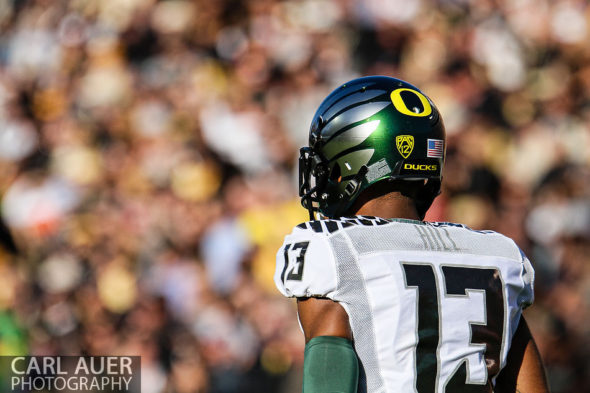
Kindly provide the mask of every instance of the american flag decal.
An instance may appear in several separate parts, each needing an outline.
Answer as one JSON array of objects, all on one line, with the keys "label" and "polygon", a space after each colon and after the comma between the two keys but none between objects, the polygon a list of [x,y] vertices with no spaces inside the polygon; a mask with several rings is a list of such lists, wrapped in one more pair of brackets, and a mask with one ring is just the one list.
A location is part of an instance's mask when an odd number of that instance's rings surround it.
[{"label": "american flag decal", "polygon": [[433,139],[428,139],[427,142],[427,157],[432,158],[442,158],[443,156],[443,150],[444,144],[443,140]]}]

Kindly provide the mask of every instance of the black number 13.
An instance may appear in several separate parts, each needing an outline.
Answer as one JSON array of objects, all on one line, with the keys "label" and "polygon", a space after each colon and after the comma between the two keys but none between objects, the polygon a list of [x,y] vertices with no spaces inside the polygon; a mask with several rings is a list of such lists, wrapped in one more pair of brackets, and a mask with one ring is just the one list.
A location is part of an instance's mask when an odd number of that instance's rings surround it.
[{"label": "black number 13", "polygon": [[305,256],[309,243],[310,242],[298,242],[300,243],[290,244],[285,246],[284,251],[284,259],[285,261],[281,276],[281,280],[284,284],[285,280],[285,275],[287,271],[289,264],[289,253],[295,252],[300,249],[299,254],[295,256],[295,261],[294,265],[287,275],[286,280],[302,281],[302,279],[305,260]]},{"label": "black number 13", "polygon": [[[500,364],[500,354],[504,331],[504,298],[503,285],[498,269],[469,267],[441,266],[447,295],[467,296],[467,289],[481,290],[485,291],[485,305],[486,323],[469,323],[471,334],[471,344],[485,344],[484,356],[487,369],[488,381],[484,384],[467,383],[467,360],[465,358],[446,383],[444,393],[466,392],[471,393],[492,392],[491,377],[498,373]],[[417,320],[418,340],[415,359],[415,385],[417,393],[432,393],[436,391],[438,368],[437,350],[440,343],[440,311],[435,270],[431,264],[402,263],[407,288],[417,288]]]}]

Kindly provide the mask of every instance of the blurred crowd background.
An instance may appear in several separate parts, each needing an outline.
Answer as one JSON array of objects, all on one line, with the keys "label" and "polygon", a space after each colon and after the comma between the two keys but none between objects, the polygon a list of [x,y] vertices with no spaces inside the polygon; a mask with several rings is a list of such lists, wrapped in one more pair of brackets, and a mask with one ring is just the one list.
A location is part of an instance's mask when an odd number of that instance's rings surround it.
[{"label": "blurred crowd background", "polygon": [[143,392],[214,393],[299,392],[304,342],[296,320],[294,303],[279,296],[272,281],[276,253],[285,234],[307,217],[296,196],[296,149],[306,142],[309,123],[322,98],[341,83],[358,76],[377,74],[395,76],[414,83],[435,101],[446,122],[448,142],[444,189],[426,219],[461,222],[474,228],[494,229],[514,238],[536,267],[536,303],[525,313],[543,356],[554,393],[590,391],[590,6],[586,0],[341,0],[168,0],[0,0],[0,183],[2,223],[0,229],[0,354],[141,355]]}]

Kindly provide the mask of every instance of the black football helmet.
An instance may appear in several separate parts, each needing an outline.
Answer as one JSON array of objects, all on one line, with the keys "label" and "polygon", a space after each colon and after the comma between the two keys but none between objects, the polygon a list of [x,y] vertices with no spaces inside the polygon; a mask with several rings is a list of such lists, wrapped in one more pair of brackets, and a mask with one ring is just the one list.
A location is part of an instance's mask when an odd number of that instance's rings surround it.
[{"label": "black football helmet", "polygon": [[327,218],[335,218],[345,214],[363,190],[378,182],[391,179],[425,180],[424,185],[416,200],[418,212],[422,218],[440,191],[445,151],[445,129],[440,114],[432,101],[413,85],[395,78],[383,76],[371,76],[356,79],[342,85],[326,97],[315,114],[309,132],[309,146],[300,149],[299,168],[299,193],[302,205],[309,210],[311,219],[315,219],[315,212]]}]

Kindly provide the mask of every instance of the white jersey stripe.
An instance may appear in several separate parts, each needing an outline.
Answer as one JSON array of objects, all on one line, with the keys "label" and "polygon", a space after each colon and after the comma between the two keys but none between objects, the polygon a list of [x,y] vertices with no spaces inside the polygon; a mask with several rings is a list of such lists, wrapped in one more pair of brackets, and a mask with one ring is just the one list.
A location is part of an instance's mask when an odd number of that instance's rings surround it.
[{"label": "white jersey stripe", "polygon": [[[371,308],[363,278],[346,235],[342,233],[329,239],[335,254],[339,287],[337,296],[349,315],[350,321],[354,334],[354,342],[355,350],[361,361],[363,371],[361,375],[361,380],[359,384],[362,388],[358,393],[375,392],[384,392],[384,383],[381,375],[377,353],[374,324],[372,315],[369,311]],[[362,390],[366,385],[367,391]]]}]

